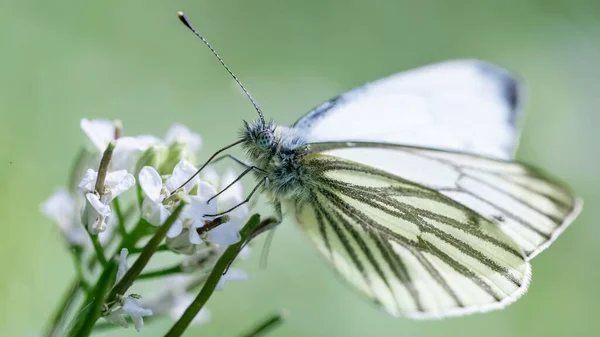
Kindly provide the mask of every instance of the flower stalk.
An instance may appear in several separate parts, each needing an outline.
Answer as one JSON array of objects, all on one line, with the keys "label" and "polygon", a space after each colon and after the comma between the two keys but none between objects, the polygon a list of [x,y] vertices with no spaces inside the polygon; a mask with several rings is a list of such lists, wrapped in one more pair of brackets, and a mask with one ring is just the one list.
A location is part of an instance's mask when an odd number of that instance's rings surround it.
[{"label": "flower stalk", "polygon": [[76,296],[81,288],[81,284],[79,279],[75,279],[69,287],[66,293],[64,294],[62,299],[44,335],[46,337],[53,337],[58,336],[59,331],[61,328],[63,322],[65,321],[70,309],[76,301]]},{"label": "flower stalk", "polygon": [[247,242],[248,239],[260,223],[260,216],[256,213],[247,222],[240,232],[242,239],[236,244],[229,246],[217,262],[197,296],[189,306],[181,317],[172,327],[164,337],[180,337],[192,321],[204,306],[215,290],[220,279],[237,256],[240,251]]},{"label": "flower stalk", "polygon": [[166,236],[168,231],[178,218],[185,205],[183,202],[177,206],[173,212],[161,227],[157,231],[147,244],[135,262],[119,282],[111,290],[106,300],[107,305],[114,302],[119,295],[123,295],[129,288],[137,278],[147,264],[157,248]]},{"label": "flower stalk", "polygon": [[[131,136],[123,135],[120,121],[82,119],[80,125],[96,149],[82,148],[71,171],[68,188],[59,188],[40,207],[40,211],[53,221],[61,231],[73,258],[75,277],[48,323],[44,337],[73,336],[86,337],[98,331],[112,327],[129,327],[132,322],[138,332],[148,323],[168,315],[176,322],[169,335],[179,337],[190,324],[201,324],[210,320],[210,311],[205,305],[215,290],[222,290],[228,282],[248,279],[246,272],[232,265],[238,255],[245,256],[251,252],[245,246],[269,224],[275,221],[270,218],[261,222],[258,214],[251,217],[247,206],[236,208],[246,198],[238,176],[231,168],[222,175],[208,166],[203,177],[196,177],[198,170],[194,164],[195,155],[201,144],[201,138],[182,125],[174,125],[162,140],[150,135]],[[164,264],[144,271],[154,254],[165,251],[179,259],[174,264]],[[148,279],[156,281],[160,288],[147,294],[131,293],[132,284]],[[253,336],[277,325],[280,319],[273,316],[252,330]],[[119,197],[131,189],[133,199]],[[219,217],[209,216],[218,213],[224,215]],[[134,263],[128,267],[128,257]]]},{"label": "flower stalk", "polygon": [[107,265],[99,278],[95,288],[87,297],[78,314],[80,316],[75,323],[72,330],[68,335],[71,336],[86,337],[90,335],[95,324],[95,323],[102,313],[104,302],[103,300],[108,292],[117,272],[117,264],[115,260],[111,260]]},{"label": "flower stalk", "polygon": [[96,192],[100,195],[104,194],[104,184],[108,171],[111,158],[116,145],[115,141],[111,141],[104,152],[99,166],[97,179],[96,181],[95,188]]},{"label": "flower stalk", "polygon": [[103,267],[106,267],[108,262],[105,255],[104,250],[100,242],[99,243],[98,235],[97,235],[90,233],[90,238],[97,256],[98,260]]}]

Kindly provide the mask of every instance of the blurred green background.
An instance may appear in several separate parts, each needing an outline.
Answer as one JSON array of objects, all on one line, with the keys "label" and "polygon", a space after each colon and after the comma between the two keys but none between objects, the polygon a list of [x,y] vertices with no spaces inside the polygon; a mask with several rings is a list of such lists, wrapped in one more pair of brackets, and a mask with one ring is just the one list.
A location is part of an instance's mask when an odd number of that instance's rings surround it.
[{"label": "blurred green background", "polygon": [[[80,117],[122,119],[126,134],[152,133],[161,136],[173,122],[182,122],[201,134],[205,140],[202,156],[234,140],[242,119],[254,119],[254,110],[206,48],[179,23],[174,13],[183,9],[199,30],[205,34],[257,99],[268,116],[286,125],[320,102],[358,84],[405,69],[452,58],[480,58],[504,65],[522,76],[528,84],[527,114],[518,158],[545,168],[569,182],[585,201],[583,213],[550,249],[533,261],[533,281],[527,295],[506,310],[440,321],[418,322],[389,317],[341,284],[292,222],[285,222],[275,237],[267,270],[258,267],[259,249],[245,265],[252,277],[246,282],[233,284],[223,293],[217,293],[209,303],[214,319],[208,324],[192,328],[186,336],[237,336],[268,314],[284,307],[290,314],[288,321],[270,336],[578,336],[594,334],[600,299],[599,235],[600,199],[600,112],[600,3],[596,1],[466,1],[315,0],[293,1],[269,0],[184,0],[162,1],[134,0],[77,1],[4,0],[0,6],[0,336],[39,336],[48,316],[72,276],[71,261],[54,226],[38,212],[38,204],[66,181],[72,158],[85,139],[79,128]],[[165,319],[142,330],[143,336],[162,336],[172,322]],[[135,330],[118,330],[118,336],[135,336]]]}]

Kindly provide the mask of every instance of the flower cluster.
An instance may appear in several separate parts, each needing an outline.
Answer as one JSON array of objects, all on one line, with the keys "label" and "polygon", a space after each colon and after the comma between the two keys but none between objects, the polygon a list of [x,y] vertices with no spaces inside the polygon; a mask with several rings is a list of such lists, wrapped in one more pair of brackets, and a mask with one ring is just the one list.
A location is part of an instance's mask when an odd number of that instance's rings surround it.
[{"label": "flower cluster", "polygon": [[[85,288],[90,277],[98,277],[97,264],[106,266],[111,257],[106,251],[116,249],[120,256],[115,285],[128,277],[130,270],[127,263],[128,255],[138,254],[147,247],[137,245],[152,236],[173,217],[165,236],[164,243],[155,249],[172,251],[181,256],[178,265],[150,274],[180,280],[173,282],[156,298],[144,302],[139,294],[119,294],[109,303],[104,304],[102,315],[107,322],[127,327],[129,317],[137,330],[142,329],[144,317],[155,315],[169,315],[177,319],[194,297],[188,292],[202,283],[226,248],[240,241],[240,230],[248,219],[248,208],[243,202],[243,190],[240,183],[232,184],[236,178],[234,170],[228,170],[221,176],[210,166],[198,178],[195,157],[202,144],[201,137],[182,125],[173,125],[162,139],[151,135],[123,136],[121,123],[117,121],[82,119],[80,125],[93,147],[84,152],[71,175],[76,184],[58,190],[41,205],[41,211],[57,224],[67,243],[77,252],[76,265],[80,282]],[[229,268],[216,286],[220,291],[227,282],[247,279],[246,273],[239,269]],[[202,309],[194,322],[205,322],[210,318],[207,309]],[[82,257],[88,256],[87,265]]]}]

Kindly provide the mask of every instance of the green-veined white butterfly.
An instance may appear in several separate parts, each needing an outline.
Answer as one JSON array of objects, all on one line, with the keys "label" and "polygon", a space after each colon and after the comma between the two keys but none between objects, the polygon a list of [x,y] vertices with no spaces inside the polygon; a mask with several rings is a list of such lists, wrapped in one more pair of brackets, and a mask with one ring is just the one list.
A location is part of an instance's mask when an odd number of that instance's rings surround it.
[{"label": "green-veined white butterfly", "polygon": [[211,50],[248,96],[259,114],[258,121],[245,124],[239,141],[215,153],[207,163],[222,151],[241,143],[250,161],[244,174],[253,171],[259,182],[246,201],[258,190],[268,195],[280,217],[284,214],[295,219],[322,254],[343,278],[391,314],[414,318],[432,318],[460,315],[502,308],[519,298],[527,289],[531,275],[530,260],[551,244],[579,213],[582,203],[568,188],[538,169],[513,161],[518,139],[517,125],[521,98],[519,82],[506,70],[484,62],[471,60],[451,61],[398,74],[358,87],[320,105],[302,117],[289,128],[265,122],[260,108],[206,40],[196,32],[181,13],[179,17]]}]

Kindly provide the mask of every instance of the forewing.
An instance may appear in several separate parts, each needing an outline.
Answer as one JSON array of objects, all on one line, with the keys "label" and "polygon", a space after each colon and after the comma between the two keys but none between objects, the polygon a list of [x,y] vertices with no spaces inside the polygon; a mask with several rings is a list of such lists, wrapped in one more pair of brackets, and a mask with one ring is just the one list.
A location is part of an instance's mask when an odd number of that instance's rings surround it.
[{"label": "forewing", "polygon": [[518,142],[519,83],[509,72],[499,67],[479,61],[463,60],[442,63],[396,74],[358,87],[320,105],[298,120],[293,126],[310,142],[339,141],[366,141],[392,143],[460,151],[506,159],[512,158]]},{"label": "forewing", "polygon": [[310,155],[301,162],[311,173],[311,187],[307,200],[294,205],[298,223],[342,277],[393,315],[415,318],[431,318],[465,314],[501,308],[517,299],[527,288],[530,275],[530,267],[518,245],[491,222],[465,207],[436,191],[413,183],[380,170],[328,155]]},{"label": "forewing", "polygon": [[367,165],[430,188],[455,200],[494,222],[520,245],[529,260],[549,246],[572,221],[581,210],[581,202],[569,188],[556,181],[540,170],[518,163],[487,158],[468,154],[404,146],[367,143],[323,143],[311,145],[312,151],[324,153]]}]

